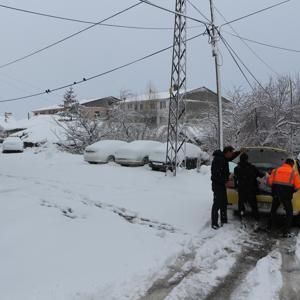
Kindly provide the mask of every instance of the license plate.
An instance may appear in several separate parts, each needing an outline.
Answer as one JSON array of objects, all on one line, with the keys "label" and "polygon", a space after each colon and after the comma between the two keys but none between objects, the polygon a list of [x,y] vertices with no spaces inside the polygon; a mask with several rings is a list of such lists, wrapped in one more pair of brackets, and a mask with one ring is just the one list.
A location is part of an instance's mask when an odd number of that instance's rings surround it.
[{"label": "license plate", "polygon": [[271,208],[271,203],[262,202],[258,202],[258,208],[262,209],[266,209],[270,210]]}]

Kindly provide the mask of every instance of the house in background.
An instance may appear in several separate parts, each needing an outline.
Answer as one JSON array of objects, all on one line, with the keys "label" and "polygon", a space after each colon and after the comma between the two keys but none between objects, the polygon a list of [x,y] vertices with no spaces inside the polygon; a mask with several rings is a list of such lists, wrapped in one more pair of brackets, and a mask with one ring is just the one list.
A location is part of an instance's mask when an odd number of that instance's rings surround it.
[{"label": "house in background", "polygon": [[[136,114],[135,121],[138,122],[143,119],[154,126],[166,125],[168,120],[169,100],[170,95],[168,92],[158,93],[153,93],[125,98],[120,104],[122,109],[122,110],[129,113]],[[186,103],[186,122],[191,124],[200,122],[198,120],[205,120],[216,114],[217,110],[218,98],[216,93],[205,87],[194,89],[187,91],[185,95]],[[231,109],[231,102],[222,96],[224,110],[227,111]]]},{"label": "house in background", "polygon": [[[106,113],[109,108],[120,101],[119,99],[111,96],[107,96],[109,97],[100,98],[88,99],[79,101],[79,106],[88,116],[92,118]],[[60,105],[55,105],[35,110],[32,111],[34,116],[41,115],[52,115],[57,114],[57,113],[66,111],[68,109],[62,104],[58,104]]]},{"label": "house in background", "polygon": [[[159,92],[151,91],[147,94],[131,96],[120,99],[110,96],[102,98],[89,99],[79,101],[79,105],[82,110],[86,112],[89,117],[92,118],[99,116],[108,115],[111,111],[113,114],[113,108],[118,107],[126,114],[130,117],[131,122],[138,123],[147,123],[147,125],[152,127],[166,125],[168,121],[169,101],[170,96],[169,92]],[[217,106],[218,98],[216,93],[205,87],[188,90],[185,95],[186,103],[186,123],[191,124],[203,124],[210,121],[217,116]],[[35,110],[33,112],[34,116],[44,114],[51,115],[68,110],[62,104]],[[231,111],[231,102],[227,99],[223,97],[223,102],[224,114],[225,114]]]}]

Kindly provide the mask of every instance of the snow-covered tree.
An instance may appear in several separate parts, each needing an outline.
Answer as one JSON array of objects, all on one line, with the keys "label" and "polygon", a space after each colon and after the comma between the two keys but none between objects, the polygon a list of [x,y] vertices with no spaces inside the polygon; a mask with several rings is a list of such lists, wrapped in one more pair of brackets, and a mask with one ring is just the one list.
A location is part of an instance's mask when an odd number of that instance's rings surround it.
[{"label": "snow-covered tree", "polygon": [[75,113],[78,109],[79,103],[77,99],[77,97],[72,87],[70,87],[65,93],[63,97],[63,105],[66,114],[71,114]]},{"label": "snow-covered tree", "polygon": [[[300,150],[299,138],[300,128],[300,102],[299,98],[300,94],[300,84],[298,79],[291,80],[288,76],[281,76],[277,78],[271,78],[267,84],[263,88],[258,85],[254,85],[254,89],[248,92],[238,91],[234,91],[230,96],[233,102],[233,117],[231,121],[231,131],[230,138],[233,144],[240,146],[270,146],[282,148],[289,150],[295,149],[295,151]],[[293,143],[295,147],[291,147]]]}]

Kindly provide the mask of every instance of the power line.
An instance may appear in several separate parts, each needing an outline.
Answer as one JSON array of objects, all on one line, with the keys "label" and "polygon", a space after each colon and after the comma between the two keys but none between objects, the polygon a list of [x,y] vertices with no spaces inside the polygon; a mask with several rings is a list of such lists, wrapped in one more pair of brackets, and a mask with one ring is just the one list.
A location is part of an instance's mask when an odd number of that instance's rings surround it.
[{"label": "power line", "polygon": [[249,17],[262,12],[273,8],[284,4],[291,1],[292,0],[287,0],[283,1],[279,3],[273,5],[262,9],[246,15],[230,21],[223,24],[220,26],[222,27],[227,25],[241,20]]},{"label": "power line", "polygon": [[[277,75],[279,75],[278,72],[277,72],[263,59],[249,46],[247,42],[242,39],[241,39],[239,34],[231,24],[229,24],[229,25],[231,29],[236,35],[244,44],[252,53],[255,57],[259,59],[267,68]],[[225,22],[227,22],[227,20],[226,18],[216,6],[214,6],[219,15],[222,17]]]},{"label": "power line", "polygon": [[[27,95],[19,97],[0,100],[0,103],[17,101],[34,97],[39,96],[60,90],[65,89],[72,86],[81,84],[94,79],[124,68],[134,64],[152,57],[173,48],[173,45],[167,47],[157,51],[151,53],[140,58],[134,60],[130,62],[114,68],[110,69],[106,71],[90,77],[85,78],[85,77],[78,81],[58,87],[50,90],[50,89],[45,90],[45,91]],[[202,33],[194,36],[190,38],[186,39],[186,42],[193,40],[197,38],[206,34],[206,31]]]},{"label": "power line", "polygon": [[67,36],[66,37],[55,42],[49,45],[38,50],[32,52],[28,54],[17,59],[11,61],[7,63],[0,65],[0,69],[6,67],[15,63],[26,59],[30,57],[46,50],[76,36],[104,22],[128,11],[141,4],[141,2],[139,2],[133,5],[132,5],[127,8],[120,11],[98,22],[72,34]]},{"label": "power line", "polygon": [[[109,27],[124,28],[130,29],[145,30],[174,30],[174,28],[172,27],[158,27],[138,26],[123,25],[104,23],[100,23],[89,21],[73,18],[54,15],[30,10],[23,9],[15,7],[0,4],[0,8],[4,8],[7,9],[21,12],[35,15],[66,21],[75,22],[85,24],[91,24],[105,26]],[[200,26],[191,26],[188,28],[197,28]]]},{"label": "power line", "polygon": [[223,42],[227,50],[237,66],[240,71],[247,82],[251,88],[253,91],[254,89],[252,85],[246,75],[236,59],[229,47],[227,45],[222,39],[222,36],[221,39]]},{"label": "power line", "polygon": [[202,13],[200,9],[189,0],[186,1],[200,14],[200,15],[210,23],[212,21],[208,19],[205,15],[205,14]]},{"label": "power line", "polygon": [[147,0],[138,0],[142,3],[144,3],[146,4],[157,8],[167,12],[171,13],[175,15],[179,15],[186,18],[202,24],[205,26],[211,24],[204,21],[188,16],[177,12],[166,8],[153,3]]},{"label": "power line", "polygon": [[237,37],[243,40],[260,45],[276,49],[281,50],[287,51],[289,52],[300,53],[300,50],[288,48],[274,45],[258,41],[241,36],[240,35],[238,36],[227,31],[223,30],[221,31],[224,32],[235,37]]},{"label": "power line", "polygon": [[[242,60],[236,52],[230,45],[222,35],[220,35],[220,37],[222,41],[228,50],[228,47],[238,59],[247,71],[251,76],[257,83],[265,92],[272,100],[272,95],[266,90],[260,82],[251,71]],[[251,88],[253,89],[252,85],[250,83]],[[247,82],[249,83],[248,79]]]}]

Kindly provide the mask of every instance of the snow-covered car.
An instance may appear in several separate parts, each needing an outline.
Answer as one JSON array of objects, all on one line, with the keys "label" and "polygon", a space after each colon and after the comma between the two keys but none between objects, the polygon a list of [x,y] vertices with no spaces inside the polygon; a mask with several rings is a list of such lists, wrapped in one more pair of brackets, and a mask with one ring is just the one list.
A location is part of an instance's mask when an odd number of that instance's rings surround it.
[{"label": "snow-covered car", "polygon": [[[266,176],[258,181],[259,192],[256,197],[258,203],[258,207],[260,211],[269,213],[271,209],[272,199],[271,188],[267,184],[267,178],[273,169],[279,167],[286,159],[290,157],[290,154],[285,150],[268,147],[249,147],[245,148],[247,153],[249,157],[249,162],[250,162],[263,172],[266,172]],[[228,185],[227,192],[229,208],[236,210],[238,209],[238,193],[234,186],[233,182],[229,182]],[[298,192],[294,193],[292,202],[293,206],[294,215],[300,214],[300,189]],[[230,172],[234,172],[233,171],[239,160],[238,156],[234,161],[230,163]],[[278,212],[281,214],[284,214],[284,210],[282,206],[281,206]],[[294,166],[295,170],[299,173],[299,167],[296,163]],[[230,176],[231,181],[233,180],[233,176]]]},{"label": "snow-covered car", "polygon": [[115,162],[122,165],[127,166],[142,166],[149,163],[149,155],[153,150],[153,149],[162,144],[162,143],[156,141],[144,140],[138,140],[129,143],[118,150],[117,150],[115,158]]},{"label": "snow-covered car", "polygon": [[90,163],[105,163],[110,162],[115,160],[116,151],[127,144],[127,142],[116,140],[103,140],[95,143],[87,147],[86,148],[84,154],[84,160]]},{"label": "snow-covered car", "polygon": [[23,152],[24,148],[23,141],[18,137],[6,137],[8,138],[4,139],[2,146],[2,152],[5,153],[22,152]]},{"label": "snow-covered car", "polygon": [[[179,153],[179,160],[184,162],[186,166],[187,169],[194,169],[199,165],[204,162],[209,160],[209,156],[206,152],[202,151],[199,147],[191,143],[186,143],[186,153],[185,157],[183,157],[183,153],[181,150]],[[166,171],[166,154],[167,144],[165,143],[157,147],[150,153],[149,160],[149,166],[154,170],[162,171]]]}]

